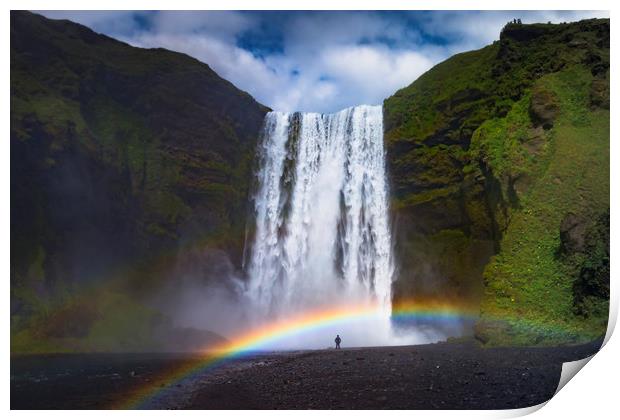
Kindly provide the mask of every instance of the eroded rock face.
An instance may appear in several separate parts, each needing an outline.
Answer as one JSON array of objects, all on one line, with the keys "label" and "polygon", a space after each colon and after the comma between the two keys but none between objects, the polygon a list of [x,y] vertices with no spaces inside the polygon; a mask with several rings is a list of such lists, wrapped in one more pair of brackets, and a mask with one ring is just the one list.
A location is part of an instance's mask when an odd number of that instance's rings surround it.
[{"label": "eroded rock face", "polygon": [[578,275],[573,284],[574,312],[579,315],[587,317],[594,313],[606,311],[609,303],[610,289],[610,215],[608,211],[598,216],[591,224],[586,231],[583,249],[584,257],[580,265]]},{"label": "eroded rock face", "polygon": [[541,126],[545,129],[550,129],[559,112],[559,107],[557,99],[552,92],[541,88],[533,90],[531,98],[529,111],[532,121],[535,126]]},{"label": "eroded rock face", "polygon": [[595,78],[591,85],[590,94],[590,100],[592,107],[606,109],[610,109],[610,87],[609,80],[605,78]]},{"label": "eroded rock face", "polygon": [[558,27],[554,25],[537,24],[531,25],[524,25],[520,23],[508,23],[503,29],[500,36],[501,39],[505,39],[509,38],[521,42],[528,42],[557,31]]},{"label": "eroded rock face", "polygon": [[573,313],[587,318],[594,313],[606,311],[609,297],[610,277],[610,248],[609,211],[600,214],[592,220],[569,212],[562,221],[560,228],[560,250],[564,257],[566,262],[574,271],[574,280],[572,285],[573,297]]},{"label": "eroded rock face", "polygon": [[565,254],[572,254],[576,252],[583,252],[585,245],[587,223],[583,218],[578,216],[573,213],[568,213],[561,222],[560,231],[560,238],[561,242],[560,247],[561,251]]}]

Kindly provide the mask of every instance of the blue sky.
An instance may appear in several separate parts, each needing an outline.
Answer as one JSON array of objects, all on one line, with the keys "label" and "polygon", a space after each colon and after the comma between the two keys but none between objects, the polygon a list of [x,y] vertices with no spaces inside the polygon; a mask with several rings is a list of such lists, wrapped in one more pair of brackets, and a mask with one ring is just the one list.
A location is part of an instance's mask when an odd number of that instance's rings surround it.
[{"label": "blue sky", "polygon": [[496,40],[503,25],[514,18],[521,18],[524,23],[573,21],[593,17],[608,17],[608,12],[570,11],[437,11],[359,12],[247,11],[156,11],[142,12],[120,11],[48,11],[39,13],[51,18],[64,18],[81,23],[97,31],[139,47],[161,47],[186,53],[208,64],[220,75],[251,94],[260,102],[276,110],[330,112],[358,104],[377,104],[400,88],[408,85],[435,64],[456,53],[480,48]]}]

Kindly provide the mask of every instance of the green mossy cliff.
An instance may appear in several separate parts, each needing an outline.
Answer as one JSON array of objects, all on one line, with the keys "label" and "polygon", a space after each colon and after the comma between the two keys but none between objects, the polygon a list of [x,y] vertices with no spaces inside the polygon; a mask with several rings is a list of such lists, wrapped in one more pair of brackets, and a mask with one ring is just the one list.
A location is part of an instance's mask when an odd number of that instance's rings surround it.
[{"label": "green mossy cliff", "polygon": [[[138,303],[144,291],[156,287],[180,252],[198,247],[224,250],[240,266],[255,145],[267,108],[219,76],[205,64],[183,54],[160,49],[140,49],[96,33],[83,26],[68,21],[50,20],[28,12],[11,12],[11,312],[12,348],[17,351],[37,351],[37,346],[47,346],[57,338],[74,340],[41,349],[62,351],[83,341],[88,349],[114,349],[105,342],[129,340],[122,349],[145,343],[140,331],[160,322],[158,314]],[[127,329],[126,337],[115,332]]]},{"label": "green mossy cliff", "polygon": [[604,238],[610,224],[586,222],[608,218],[609,198],[609,20],[589,20],[567,24],[506,25],[498,41],[482,49],[453,56],[384,101],[385,134],[395,226],[397,260],[400,265],[395,287],[395,298],[448,299],[466,305],[481,305],[481,319],[475,328],[478,339],[491,344],[514,343],[525,344],[585,340],[604,333],[607,319],[609,248],[608,241],[562,254],[561,231],[567,217],[576,217],[581,226],[576,235]]}]

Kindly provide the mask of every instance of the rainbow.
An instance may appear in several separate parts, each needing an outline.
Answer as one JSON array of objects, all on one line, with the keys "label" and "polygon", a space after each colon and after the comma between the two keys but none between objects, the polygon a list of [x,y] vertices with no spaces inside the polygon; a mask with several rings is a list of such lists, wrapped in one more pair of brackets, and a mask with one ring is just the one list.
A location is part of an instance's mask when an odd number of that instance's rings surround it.
[{"label": "rainbow", "polygon": [[[116,404],[111,408],[132,409],[142,408],[169,387],[195,375],[215,368],[226,362],[234,359],[268,347],[273,343],[286,337],[342,323],[376,318],[382,316],[383,312],[379,305],[373,304],[359,304],[332,308],[326,308],[306,313],[291,319],[277,321],[242,334],[222,347],[205,351],[201,356],[182,364],[151,379],[149,383],[129,391],[124,399]],[[394,305],[391,318],[428,321],[437,320],[455,320],[474,317],[478,314],[471,310],[466,310],[444,304],[440,305],[433,303],[406,302]]]},{"label": "rainbow", "polygon": [[479,317],[479,308],[474,307],[470,307],[449,303],[437,301],[404,300],[393,303],[392,308],[391,319],[396,322],[401,321],[436,322],[441,321],[452,321],[475,320]]}]

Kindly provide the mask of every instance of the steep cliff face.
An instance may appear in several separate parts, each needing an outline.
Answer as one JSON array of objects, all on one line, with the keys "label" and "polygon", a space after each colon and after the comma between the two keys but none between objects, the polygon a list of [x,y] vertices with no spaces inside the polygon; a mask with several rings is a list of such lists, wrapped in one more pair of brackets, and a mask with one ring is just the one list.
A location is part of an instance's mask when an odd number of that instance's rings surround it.
[{"label": "steep cliff face", "polygon": [[[43,324],[54,325],[48,313],[61,302],[66,317],[83,319],[70,331],[36,330],[43,343],[46,336],[88,335],[101,315],[102,308],[71,301],[87,287],[101,292],[101,284],[114,288],[116,283],[138,295],[157,284],[168,265],[173,264],[177,254],[197,246],[224,250],[238,267],[241,257],[255,144],[267,108],[219,76],[205,64],[185,55],[161,49],[137,49],[68,21],[53,21],[28,12],[11,12],[11,257],[12,329],[15,334],[34,328],[37,319],[48,317]],[[143,317],[148,324],[151,313],[146,309],[126,319]],[[112,307],[133,308],[130,303]]]},{"label": "steep cliff face", "polygon": [[[558,255],[561,221],[570,211],[588,220],[606,212],[609,205],[609,20],[590,20],[568,24],[506,25],[498,41],[478,51],[459,54],[434,67],[409,86],[397,92],[384,103],[387,154],[392,187],[399,272],[395,287],[395,299],[407,297],[450,299],[463,304],[482,304],[482,318],[477,329],[479,338],[487,342],[531,342],[545,339],[570,340],[604,331],[605,312],[597,302],[598,314],[587,319],[574,313],[572,289],[583,253],[571,261]],[[561,333],[549,334],[548,322],[559,319]],[[525,328],[512,321],[521,317],[531,319]]]}]

